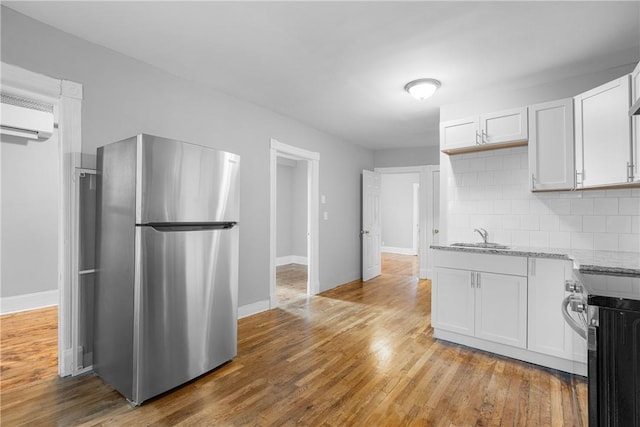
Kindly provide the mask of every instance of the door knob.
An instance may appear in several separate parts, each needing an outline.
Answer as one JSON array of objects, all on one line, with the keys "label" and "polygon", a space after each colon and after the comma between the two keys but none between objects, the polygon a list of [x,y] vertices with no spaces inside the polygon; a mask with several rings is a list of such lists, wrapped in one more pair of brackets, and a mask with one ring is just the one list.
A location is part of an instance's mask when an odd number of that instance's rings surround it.
[{"label": "door knob", "polygon": [[439,229],[434,229],[434,234],[438,234],[439,233]]}]

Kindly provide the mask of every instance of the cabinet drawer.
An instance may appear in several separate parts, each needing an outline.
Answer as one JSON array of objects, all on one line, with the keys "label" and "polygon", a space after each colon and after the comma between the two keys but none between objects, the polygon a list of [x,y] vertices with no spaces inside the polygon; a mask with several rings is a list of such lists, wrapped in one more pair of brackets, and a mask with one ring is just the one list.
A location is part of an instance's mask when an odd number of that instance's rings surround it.
[{"label": "cabinet drawer", "polygon": [[453,268],[467,270],[522,276],[527,276],[527,258],[523,257],[493,254],[464,252],[441,250],[434,250],[433,253],[435,267]]}]

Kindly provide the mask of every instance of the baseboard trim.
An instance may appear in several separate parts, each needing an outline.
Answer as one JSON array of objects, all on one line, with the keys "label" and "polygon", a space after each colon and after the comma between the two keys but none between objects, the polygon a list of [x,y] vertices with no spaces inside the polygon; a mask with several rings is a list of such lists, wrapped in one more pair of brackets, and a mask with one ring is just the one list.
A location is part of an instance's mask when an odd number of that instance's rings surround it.
[{"label": "baseboard trim", "polygon": [[308,258],[304,256],[290,255],[286,256],[278,257],[276,259],[276,266],[280,266],[284,265],[293,264],[308,265]]},{"label": "baseboard trim", "polygon": [[0,298],[0,313],[1,315],[25,311],[58,305],[58,290],[53,290],[51,291],[47,291],[8,297]]},{"label": "baseboard trim", "polygon": [[270,309],[270,300],[264,300],[238,307],[238,320]]},{"label": "baseboard trim", "polygon": [[423,268],[419,269],[419,278],[422,279],[429,279],[432,277],[433,271],[428,269],[421,269]]},{"label": "baseboard trim", "polygon": [[411,248],[404,248],[396,247],[382,246],[381,248],[381,252],[385,252],[390,253],[405,255],[413,255],[413,256],[417,255],[416,251],[415,251]]}]

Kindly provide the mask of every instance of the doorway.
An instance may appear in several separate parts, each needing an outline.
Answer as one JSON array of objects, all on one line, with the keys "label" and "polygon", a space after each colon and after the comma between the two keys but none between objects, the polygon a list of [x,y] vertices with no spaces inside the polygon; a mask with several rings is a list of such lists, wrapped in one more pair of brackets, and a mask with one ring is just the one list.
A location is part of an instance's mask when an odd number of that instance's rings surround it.
[{"label": "doorway", "polygon": [[[79,307],[73,305],[72,298],[74,291],[71,284],[71,249],[70,210],[72,195],[71,175],[74,169],[79,163],[81,148],[81,111],[83,92],[82,85],[71,81],[55,79],[2,62],[2,94],[30,100],[24,105],[30,105],[42,103],[53,107],[54,123],[59,124],[56,134],[57,140],[56,151],[47,154],[47,165],[55,168],[55,177],[48,184],[53,184],[53,188],[47,196],[47,200],[55,200],[56,212],[47,214],[47,221],[55,217],[55,225],[47,224],[47,232],[53,231],[54,236],[49,235],[48,244],[55,240],[54,246],[48,245],[47,256],[49,266],[55,258],[54,267],[47,267],[49,272],[47,280],[54,280],[53,291],[33,288],[29,293],[3,298],[3,307],[7,299],[12,298],[11,304],[16,303],[21,311],[58,303],[58,375],[63,376],[77,374],[77,351],[73,346],[72,335],[78,331],[76,321]],[[28,261],[38,269],[42,268],[32,255],[28,255]],[[43,245],[36,245],[35,250],[41,250]],[[4,243],[5,235],[1,237]],[[5,260],[5,265],[11,261]]]},{"label": "doorway", "polygon": [[[281,302],[278,297],[277,280],[278,267],[291,267],[280,269],[285,278],[284,282],[289,281],[290,295],[303,293],[305,297],[319,293],[319,246],[318,242],[319,230],[319,154],[271,139],[270,172],[270,309],[288,301],[286,282],[281,293]],[[285,226],[287,218],[282,218],[287,212],[297,217],[291,220],[289,226]],[[296,199],[287,202],[282,192],[290,192],[292,200],[295,188]],[[291,208],[281,210],[279,215],[278,204],[279,200],[281,205],[286,202]],[[284,175],[291,173],[290,188],[287,187]],[[283,235],[282,232],[291,232],[290,236]],[[290,172],[282,168],[290,166]],[[277,180],[279,169],[281,181]],[[302,275],[306,269],[306,280]],[[305,286],[301,286],[302,281],[306,281]],[[278,226],[279,221],[281,223],[280,232]],[[300,212],[305,212],[301,218]],[[281,195],[278,196],[279,186]],[[306,263],[306,268],[301,267]]]},{"label": "doorway", "polygon": [[308,264],[307,249],[308,243],[307,198],[308,177],[307,170],[307,160],[295,160],[285,157],[277,156],[276,185],[276,294],[278,307],[306,298],[309,293],[307,268]]},{"label": "doorway", "polygon": [[[375,171],[379,176],[417,174],[418,178],[415,188],[412,183],[407,191],[411,194],[409,206],[408,220],[413,224],[414,212],[417,216],[417,229],[409,232],[412,239],[416,232],[417,246],[417,263],[418,277],[422,279],[431,278],[431,251],[430,247],[434,242],[434,237],[438,235],[439,231],[437,227],[438,219],[433,216],[439,212],[439,184],[438,180],[439,172],[439,165],[429,165],[427,166],[393,167],[375,168]],[[414,209],[413,197],[417,197],[417,202]],[[384,246],[390,246],[386,240]],[[407,253],[411,253],[411,249]]]}]

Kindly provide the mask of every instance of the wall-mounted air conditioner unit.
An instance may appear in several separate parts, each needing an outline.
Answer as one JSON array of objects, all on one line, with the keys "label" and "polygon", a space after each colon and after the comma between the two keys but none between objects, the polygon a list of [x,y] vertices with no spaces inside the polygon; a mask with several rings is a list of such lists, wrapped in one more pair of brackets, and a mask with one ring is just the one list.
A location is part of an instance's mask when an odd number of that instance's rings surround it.
[{"label": "wall-mounted air conditioner unit", "polygon": [[47,139],[53,134],[54,124],[53,107],[49,105],[39,103],[35,101],[28,100],[2,94],[0,105],[0,133],[16,137],[41,140]]}]

